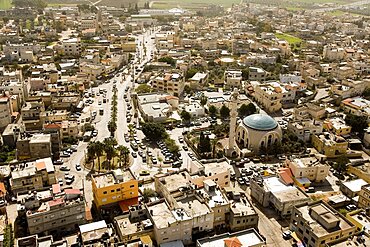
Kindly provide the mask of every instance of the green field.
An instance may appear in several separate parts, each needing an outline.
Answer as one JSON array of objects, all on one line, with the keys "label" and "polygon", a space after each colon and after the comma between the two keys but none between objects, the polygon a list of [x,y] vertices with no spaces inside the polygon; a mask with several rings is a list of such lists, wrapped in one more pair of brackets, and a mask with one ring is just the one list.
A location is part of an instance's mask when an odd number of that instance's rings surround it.
[{"label": "green field", "polygon": [[12,7],[11,2],[12,4],[12,0],[0,0],[0,9],[8,9]]},{"label": "green field", "polygon": [[293,44],[301,43],[303,41],[299,38],[288,34],[282,33],[275,33],[275,35],[278,39],[282,39],[287,41],[288,43],[292,45]]}]

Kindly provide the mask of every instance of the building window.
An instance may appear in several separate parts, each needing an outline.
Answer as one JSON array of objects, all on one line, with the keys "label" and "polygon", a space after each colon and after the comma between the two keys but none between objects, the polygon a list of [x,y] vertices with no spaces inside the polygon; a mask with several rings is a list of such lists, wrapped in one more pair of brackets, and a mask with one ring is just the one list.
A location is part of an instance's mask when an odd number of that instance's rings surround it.
[{"label": "building window", "polygon": [[114,193],[115,191],[116,190],[111,190],[111,193]]},{"label": "building window", "polygon": [[134,188],[136,186],[134,185],[130,185],[130,188]]},{"label": "building window", "polygon": [[104,191],[103,194],[107,194],[107,191]]},{"label": "building window", "polygon": [[115,190],[118,192],[122,190],[119,188]]}]

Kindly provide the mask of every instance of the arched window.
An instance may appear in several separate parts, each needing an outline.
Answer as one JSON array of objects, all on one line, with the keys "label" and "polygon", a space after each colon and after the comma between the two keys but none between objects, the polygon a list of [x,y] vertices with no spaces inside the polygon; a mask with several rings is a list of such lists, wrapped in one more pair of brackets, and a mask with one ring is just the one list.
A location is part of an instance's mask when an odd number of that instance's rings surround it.
[{"label": "arched window", "polygon": [[267,144],[270,145],[271,145],[272,141],[272,135],[269,135],[268,138],[268,140]]}]

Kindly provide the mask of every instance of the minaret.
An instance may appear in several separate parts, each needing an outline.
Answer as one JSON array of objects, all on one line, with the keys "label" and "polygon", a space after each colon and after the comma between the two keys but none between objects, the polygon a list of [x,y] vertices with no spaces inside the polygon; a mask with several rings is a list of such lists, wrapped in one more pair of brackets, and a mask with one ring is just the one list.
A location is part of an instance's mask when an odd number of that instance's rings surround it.
[{"label": "minaret", "polygon": [[238,93],[238,89],[236,88],[234,88],[232,95],[231,93],[229,108],[230,106],[230,123],[229,140],[228,147],[226,151],[227,156],[232,157],[235,150],[235,141],[236,123],[237,113]]}]

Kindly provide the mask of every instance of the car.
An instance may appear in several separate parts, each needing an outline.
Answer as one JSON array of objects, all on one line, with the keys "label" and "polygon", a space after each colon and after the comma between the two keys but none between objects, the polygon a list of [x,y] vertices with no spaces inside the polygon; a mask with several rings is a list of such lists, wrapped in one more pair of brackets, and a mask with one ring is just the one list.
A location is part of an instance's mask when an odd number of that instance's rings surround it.
[{"label": "car", "polygon": [[70,171],[70,168],[68,166],[64,165],[62,165],[62,167],[61,165],[59,169],[62,171]]},{"label": "car", "polygon": [[81,167],[79,163],[78,162],[75,166],[75,167],[77,171],[81,171],[82,168]]},{"label": "car", "polygon": [[344,208],[349,211],[353,211],[357,209],[357,207],[353,204],[349,204],[351,205],[348,205]]},{"label": "car", "polygon": [[2,199],[0,199],[0,207],[5,207],[6,203],[6,201]]},{"label": "car", "polygon": [[315,188],[314,187],[311,187],[307,188],[306,192],[310,193],[314,193],[315,192]]},{"label": "car", "polygon": [[70,157],[70,153],[69,153],[65,151],[61,153],[60,156],[61,157]]},{"label": "car", "polygon": [[244,179],[242,178],[238,178],[238,180],[237,180],[240,185],[244,185],[245,183]]},{"label": "car", "polygon": [[151,160],[152,158],[152,163],[155,164],[159,163],[158,162],[156,157],[152,157]]},{"label": "car", "polygon": [[55,166],[56,165],[61,165],[65,162],[61,159],[59,159],[53,162]]},{"label": "car", "polygon": [[148,156],[152,156],[153,155],[151,150],[148,150],[147,152]]},{"label": "car", "polygon": [[184,151],[188,151],[188,147],[184,145],[183,147],[182,145],[182,147]]},{"label": "car", "polygon": [[292,238],[292,234],[291,236],[292,232],[289,230],[285,231],[282,233],[283,238],[287,240]]},{"label": "car", "polygon": [[70,174],[66,174],[65,176],[65,180],[66,179],[74,180],[75,176]]},{"label": "car", "polygon": [[181,166],[181,162],[177,161],[172,164],[172,168],[180,168]]},{"label": "car", "polygon": [[180,136],[178,139],[180,143],[183,143],[184,139],[183,141],[183,137]]},{"label": "car", "polygon": [[151,174],[147,171],[145,170],[144,170],[140,172],[139,175],[142,176],[147,176]]},{"label": "car", "polygon": [[131,153],[134,158],[137,158],[137,153],[135,152],[133,152]]},{"label": "car", "polygon": [[63,179],[61,178],[58,179],[58,184],[61,186],[63,186],[64,182],[63,184]]}]

